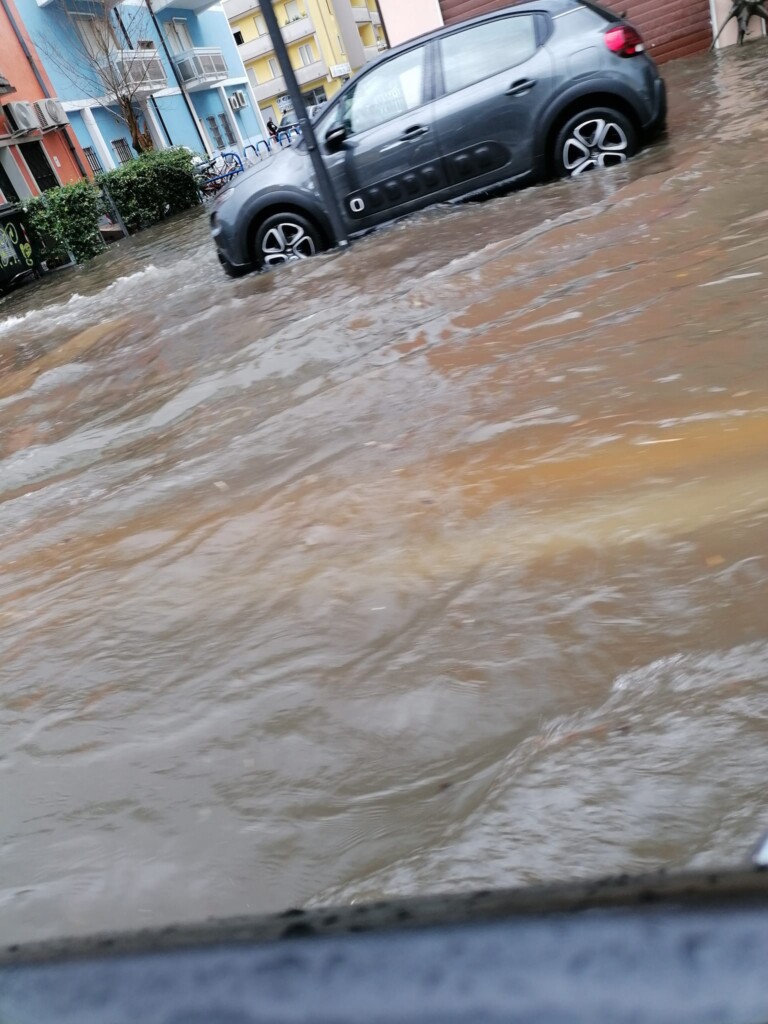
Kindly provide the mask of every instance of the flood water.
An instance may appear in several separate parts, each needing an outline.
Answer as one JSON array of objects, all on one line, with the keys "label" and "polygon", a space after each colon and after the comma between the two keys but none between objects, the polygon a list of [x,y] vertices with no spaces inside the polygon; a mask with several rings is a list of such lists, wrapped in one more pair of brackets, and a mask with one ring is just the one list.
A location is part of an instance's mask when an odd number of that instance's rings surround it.
[{"label": "flood water", "polygon": [[741,861],[768,823],[768,198],[766,187],[768,45],[759,42],[719,60],[704,57],[665,68],[671,95],[670,136],[623,169],[468,206],[433,210],[334,253],[271,275],[229,281],[219,272],[201,210],[122,243],[90,266],[56,275],[0,303],[0,916],[3,939],[15,941],[393,895]]}]

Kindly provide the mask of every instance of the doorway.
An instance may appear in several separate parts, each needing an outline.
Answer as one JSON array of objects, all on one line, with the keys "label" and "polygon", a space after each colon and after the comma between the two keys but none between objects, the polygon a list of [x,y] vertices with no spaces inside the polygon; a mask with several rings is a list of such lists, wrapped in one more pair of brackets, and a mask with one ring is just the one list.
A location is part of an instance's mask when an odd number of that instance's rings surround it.
[{"label": "doorway", "polygon": [[5,203],[18,203],[20,198],[4,166],[0,162],[0,191]]}]

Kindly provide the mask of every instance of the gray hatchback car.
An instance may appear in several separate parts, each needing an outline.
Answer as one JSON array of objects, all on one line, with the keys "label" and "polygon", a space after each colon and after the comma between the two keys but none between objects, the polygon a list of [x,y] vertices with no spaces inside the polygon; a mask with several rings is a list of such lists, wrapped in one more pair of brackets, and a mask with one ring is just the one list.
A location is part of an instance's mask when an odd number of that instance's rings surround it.
[{"label": "gray hatchback car", "polygon": [[[623,163],[665,123],[666,105],[665,86],[638,33],[627,21],[590,0],[538,0],[491,13],[410,41],[363,68],[324,109],[313,125],[351,236],[438,202],[459,199],[556,175],[563,177]],[[308,257],[332,244],[332,228],[315,183],[311,160],[303,140],[247,171],[215,201],[210,225],[222,267],[232,275]]]}]

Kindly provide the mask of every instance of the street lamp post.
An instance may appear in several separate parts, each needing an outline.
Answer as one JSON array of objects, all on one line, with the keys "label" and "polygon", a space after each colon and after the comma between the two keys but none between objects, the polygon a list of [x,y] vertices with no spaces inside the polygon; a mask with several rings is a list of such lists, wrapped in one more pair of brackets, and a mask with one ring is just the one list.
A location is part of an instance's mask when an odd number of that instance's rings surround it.
[{"label": "street lamp post", "polygon": [[319,150],[316,136],[308,115],[307,109],[282,36],[272,4],[272,0],[262,0],[260,7],[289,93],[314,170],[320,194],[328,214],[336,245],[343,247],[348,246],[348,237],[341,212],[340,205],[329,174]]}]

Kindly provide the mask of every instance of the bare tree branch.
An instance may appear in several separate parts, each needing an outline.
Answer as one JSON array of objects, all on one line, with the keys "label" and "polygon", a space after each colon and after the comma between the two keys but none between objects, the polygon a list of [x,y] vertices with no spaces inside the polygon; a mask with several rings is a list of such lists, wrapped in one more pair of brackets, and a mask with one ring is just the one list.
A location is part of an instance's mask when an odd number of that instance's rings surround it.
[{"label": "bare tree branch", "polygon": [[49,32],[36,40],[39,50],[83,94],[113,112],[113,105],[128,128],[134,149],[139,153],[152,148],[151,138],[145,126],[139,100],[162,75],[162,65],[153,40],[151,19],[145,7],[141,5],[120,8],[117,3],[88,0],[79,3],[76,11],[66,6],[65,0],[56,0],[51,11],[55,22]]}]

